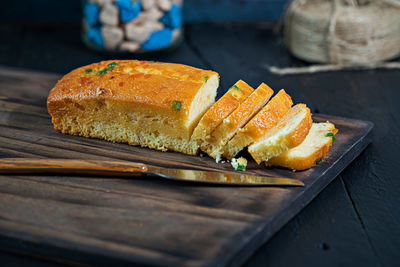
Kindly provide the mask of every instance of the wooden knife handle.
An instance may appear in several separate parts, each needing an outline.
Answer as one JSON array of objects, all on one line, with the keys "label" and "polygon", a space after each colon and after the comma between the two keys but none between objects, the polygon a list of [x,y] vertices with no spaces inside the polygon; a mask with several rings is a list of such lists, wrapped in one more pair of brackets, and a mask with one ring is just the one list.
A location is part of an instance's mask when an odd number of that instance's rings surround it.
[{"label": "wooden knife handle", "polygon": [[4,158],[0,160],[0,174],[24,174],[41,173],[64,174],[85,174],[108,175],[129,175],[145,173],[148,170],[146,164],[132,162],[122,161],[87,160],[79,159],[46,159],[42,158],[38,159],[32,158]]}]

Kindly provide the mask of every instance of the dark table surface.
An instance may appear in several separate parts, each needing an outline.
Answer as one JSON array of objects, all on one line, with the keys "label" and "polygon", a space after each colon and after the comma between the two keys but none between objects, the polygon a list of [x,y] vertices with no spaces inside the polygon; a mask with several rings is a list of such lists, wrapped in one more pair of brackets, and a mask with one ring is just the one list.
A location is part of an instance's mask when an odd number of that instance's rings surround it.
[{"label": "dark table surface", "polygon": [[[263,81],[275,89],[285,88],[296,102],[305,102],[314,112],[372,121],[375,125],[373,143],[357,158],[318,196],[301,212],[285,226],[247,262],[247,266],[398,266],[400,261],[400,169],[400,161],[396,153],[400,148],[400,70],[343,71],[284,76],[272,75],[268,70],[268,66],[306,66],[307,64],[292,57],[285,49],[282,38],[274,33],[270,25],[225,25],[203,24],[186,26],[184,43],[176,50],[169,53],[138,57],[142,59],[181,63],[217,71],[221,76],[220,88],[227,88],[240,78],[255,87]],[[13,25],[1,24],[0,29],[0,65],[38,70],[63,74],[79,66],[106,59],[127,57],[106,56],[89,50],[80,41],[80,25]],[[26,265],[33,266],[50,266],[57,264],[0,250],[0,262],[12,266]]]}]

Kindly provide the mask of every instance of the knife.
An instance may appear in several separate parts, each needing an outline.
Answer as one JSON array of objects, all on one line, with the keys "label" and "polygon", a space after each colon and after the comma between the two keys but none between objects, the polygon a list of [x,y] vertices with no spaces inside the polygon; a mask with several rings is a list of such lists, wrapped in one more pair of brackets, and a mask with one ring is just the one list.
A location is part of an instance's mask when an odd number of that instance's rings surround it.
[{"label": "knife", "polygon": [[247,175],[235,172],[216,172],[199,170],[177,169],[154,166],[141,163],[122,161],[93,160],[63,159],[52,159],[16,158],[4,158],[0,160],[0,174],[36,174],[40,173],[63,174],[84,174],[95,175],[118,176],[132,176],[143,175],[156,176],[167,179],[178,181],[188,181],[200,183],[217,184],[243,186],[304,186],[304,183],[295,179],[279,177],[257,176]]}]

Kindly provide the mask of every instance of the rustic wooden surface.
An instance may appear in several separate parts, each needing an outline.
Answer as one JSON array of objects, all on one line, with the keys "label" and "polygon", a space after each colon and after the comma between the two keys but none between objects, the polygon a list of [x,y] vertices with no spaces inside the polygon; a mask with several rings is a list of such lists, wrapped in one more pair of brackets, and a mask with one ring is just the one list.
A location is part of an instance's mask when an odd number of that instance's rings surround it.
[{"label": "rustic wooden surface", "polygon": [[[248,166],[246,173],[250,174],[280,176],[300,179],[306,184],[305,188],[246,188],[199,186],[162,181],[145,177],[133,179],[94,177],[49,176],[0,175],[0,237],[6,237],[12,245],[21,241],[44,244],[52,249],[39,253],[45,258],[80,262],[82,255],[89,253],[99,255],[100,263],[106,258],[115,261],[160,265],[199,266],[221,266],[242,264],[262,243],[267,240],[330,182],[362,151],[371,140],[370,133],[373,124],[361,121],[316,114],[315,121],[332,121],[340,132],[327,158],[319,165],[309,170],[300,172],[266,167],[251,162]],[[53,130],[50,117],[46,111],[45,105],[50,83],[55,83],[53,75],[0,68],[0,157],[30,157],[120,160],[132,161],[161,166],[233,171],[230,163],[218,164],[211,158],[189,156],[172,152],[168,153],[80,137],[63,135]],[[35,255],[39,254],[33,245],[21,248],[15,245],[14,249]],[[63,249],[72,251],[70,256],[59,257]],[[53,254],[54,247],[60,250]],[[2,244],[5,250],[10,246]]]},{"label": "rustic wooden surface", "polygon": [[[133,179],[91,177],[0,175],[0,185],[1,205],[0,236],[10,238],[10,243],[15,243],[29,236],[32,243],[38,242],[48,246],[72,250],[71,254],[84,254],[90,252],[101,257],[107,256],[116,261],[124,260],[128,262],[161,265],[218,266],[242,264],[264,242],[310,201],[350,163],[369,143],[372,124],[366,122],[316,114],[315,121],[332,121],[340,132],[327,158],[319,165],[307,171],[297,172],[258,165],[253,162],[249,164],[246,173],[250,174],[290,177],[300,179],[306,184],[305,188],[245,188],[198,186],[168,182],[145,178]],[[54,83],[54,75],[50,75],[0,68],[0,157],[27,157],[101,159],[109,160],[116,159],[139,162],[159,166],[182,167],[233,171],[230,163],[218,164],[210,157],[194,157],[172,152],[168,153],[80,137],[63,135],[54,131],[45,105],[50,83]],[[54,254],[43,251],[41,257],[59,259],[58,253]],[[64,260],[78,261],[78,257],[72,255]],[[25,253],[38,254],[38,252],[25,249]]]},{"label": "rustic wooden surface", "polygon": [[[372,144],[323,191],[304,209],[287,224],[250,258],[245,266],[397,266],[400,259],[398,251],[400,244],[400,229],[399,225],[400,209],[398,202],[400,198],[399,159],[395,153],[400,149],[399,140],[400,126],[399,121],[400,75],[398,70],[347,71],[306,75],[282,76],[273,75],[266,70],[267,65],[284,66],[303,66],[307,64],[290,56],[285,49],[281,38],[273,34],[270,28],[254,27],[254,25],[229,26],[205,24],[186,27],[185,41],[180,49],[166,55],[156,55],[141,58],[155,60],[185,63],[203,68],[210,68],[219,72],[222,78],[222,88],[226,88],[240,77],[256,87],[260,81],[266,81],[272,88],[284,88],[299,102],[307,103],[314,113],[323,113],[372,121],[375,125]],[[65,73],[74,68],[111,57],[88,51],[80,42],[79,26],[57,25],[13,25],[1,24],[0,29],[0,64],[60,73]],[[0,261],[15,265],[26,264],[37,266],[53,266],[42,258],[33,258],[16,254],[11,245],[28,246],[29,242],[10,243],[8,238],[1,238],[0,243],[9,245],[7,252],[0,253]],[[23,83],[26,88],[33,88],[32,83],[39,83],[43,86],[52,86],[36,79]],[[35,244],[38,254],[51,249],[42,244]],[[96,259],[87,255],[81,260]],[[217,200],[204,200],[205,205]],[[30,94],[24,99],[29,102]],[[20,85],[10,88],[17,90]],[[20,156],[29,155],[21,152]]]}]

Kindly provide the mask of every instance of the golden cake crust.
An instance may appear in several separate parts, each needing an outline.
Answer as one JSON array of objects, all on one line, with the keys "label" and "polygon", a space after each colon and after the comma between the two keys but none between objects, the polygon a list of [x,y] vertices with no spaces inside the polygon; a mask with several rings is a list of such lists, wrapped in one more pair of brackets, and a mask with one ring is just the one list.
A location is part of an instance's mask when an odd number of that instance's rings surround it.
[{"label": "golden cake crust", "polygon": [[[191,103],[199,88],[213,75],[219,75],[215,72],[196,68],[184,65],[171,63],[153,63],[149,61],[125,60],[111,60],[92,64],[78,68],[65,75],[50,92],[47,103],[50,115],[54,109],[53,102],[61,100],[70,99],[76,101],[100,97],[107,98],[111,98],[115,101],[128,102],[134,103],[137,105],[150,106],[153,108],[159,107],[160,112],[163,108],[169,110],[174,100],[181,101],[182,105],[180,109],[187,113]],[[105,74],[97,75],[98,72],[107,68],[107,65],[115,62],[118,65],[109,70]],[[86,74],[86,70],[92,69],[92,73]]]}]

